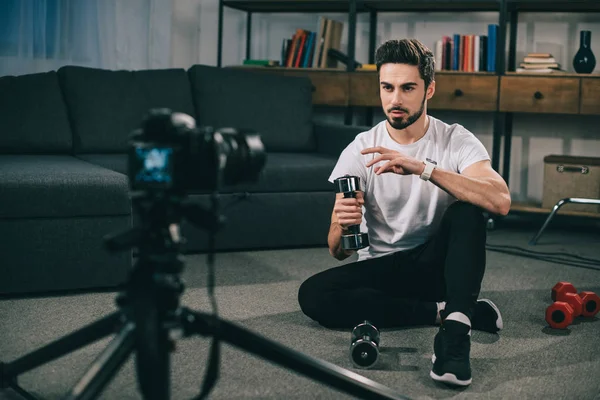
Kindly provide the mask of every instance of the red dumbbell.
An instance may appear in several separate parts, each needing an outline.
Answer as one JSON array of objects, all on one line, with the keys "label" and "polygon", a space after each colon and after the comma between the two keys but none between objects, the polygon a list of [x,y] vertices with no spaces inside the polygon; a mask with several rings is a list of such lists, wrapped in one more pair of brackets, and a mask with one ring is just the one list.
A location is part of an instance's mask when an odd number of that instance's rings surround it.
[{"label": "red dumbbell", "polygon": [[569,292],[567,293],[559,293],[556,300],[559,301],[565,302],[569,304],[573,310],[573,316],[574,318],[582,315],[583,309],[583,302],[581,297],[576,293]]},{"label": "red dumbbell", "polygon": [[564,329],[571,325],[573,321],[574,317],[574,311],[570,304],[566,302],[562,301],[556,301],[546,309],[545,317],[546,321],[552,328],[557,329]]},{"label": "red dumbbell", "polygon": [[571,283],[563,281],[556,283],[552,289],[551,293],[551,297],[553,301],[557,301],[558,300],[558,296],[563,294],[566,293],[575,293],[576,295],[577,291],[576,288]]},{"label": "red dumbbell", "polygon": [[[584,317],[594,317],[600,310],[600,297],[592,291],[583,291],[577,294],[577,289],[571,283],[562,281],[556,284],[552,289],[551,296],[554,301],[565,301],[572,305],[575,317],[581,315]],[[580,301],[581,303],[581,312],[578,311]]]},{"label": "red dumbbell", "polygon": [[600,297],[596,293],[589,291],[581,291],[578,296],[581,298],[583,304],[582,311],[582,316],[587,317],[592,317],[596,315],[600,310]]}]

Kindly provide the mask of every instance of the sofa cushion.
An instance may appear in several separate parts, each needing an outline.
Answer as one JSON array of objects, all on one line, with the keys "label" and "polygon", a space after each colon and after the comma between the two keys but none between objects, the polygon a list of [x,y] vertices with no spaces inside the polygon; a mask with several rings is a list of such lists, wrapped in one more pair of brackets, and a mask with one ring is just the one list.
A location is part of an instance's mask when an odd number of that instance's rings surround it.
[{"label": "sofa cushion", "polygon": [[48,291],[79,290],[94,291],[101,288],[114,290],[116,285],[122,284],[128,278],[132,262],[131,251],[113,252],[107,251],[103,240],[105,236],[131,227],[131,215],[89,217],[88,216],[64,218],[34,218],[0,219],[0,254],[2,254],[2,279],[0,279],[0,294],[9,294],[28,297],[35,292],[44,292],[44,296],[49,295]]},{"label": "sofa cushion", "polygon": [[114,71],[74,66],[69,66],[58,69],[59,80],[65,95],[65,99],[73,129],[75,153],[126,152],[130,133],[139,126],[150,108],[169,108],[174,111],[186,113],[193,116],[194,111],[188,77],[184,69],[172,69],[129,71],[122,70]]},{"label": "sofa cushion", "polygon": [[128,174],[128,160],[126,154],[122,153],[123,154],[83,154],[77,155],[77,158],[116,172],[126,175]]},{"label": "sofa cushion", "polygon": [[273,192],[291,192],[332,191],[333,194],[334,186],[327,180],[336,163],[335,158],[315,153],[267,153],[267,161],[262,171],[258,182],[253,184],[240,184],[224,188],[223,192],[262,192],[266,193]]},{"label": "sofa cushion", "polygon": [[59,86],[56,71],[18,76],[8,76],[0,77],[0,150],[2,154],[68,153],[72,152],[72,136],[65,106]]},{"label": "sofa cushion", "polygon": [[[246,183],[223,187],[220,193],[259,192],[269,193],[278,192],[300,192],[323,191],[334,191],[334,186],[327,180],[335,165],[336,159],[330,156],[314,153],[268,153],[266,164],[262,171],[258,183]],[[87,154],[77,156],[89,162],[120,173],[127,174],[127,154]],[[197,191],[191,190],[190,194],[202,193],[204,191]]]},{"label": "sofa cushion", "polygon": [[[269,249],[314,246],[326,246],[331,215],[336,195],[324,192],[291,192],[289,193],[256,193],[240,200],[240,196],[233,194],[220,195],[221,212],[225,219],[225,223],[219,231],[215,243],[216,250],[224,251],[256,249],[261,250]],[[185,253],[199,252],[207,252],[209,248],[209,230],[197,227],[185,219],[181,225],[181,233],[185,240],[181,248]],[[205,207],[210,207],[210,195],[192,195],[190,200]],[[238,265],[238,274],[253,274],[245,265],[243,269]],[[201,272],[197,270],[193,274]]]},{"label": "sofa cushion", "polygon": [[0,199],[0,218],[61,217],[119,215],[131,214],[128,183],[127,176],[70,156],[52,155],[0,155]]},{"label": "sofa cushion", "polygon": [[284,152],[289,151],[314,151],[316,147],[313,131],[312,118],[312,86],[309,78],[284,76],[250,71],[244,69],[220,68],[202,65],[194,65],[189,70],[198,125],[220,127],[248,128],[259,133],[268,151]]}]

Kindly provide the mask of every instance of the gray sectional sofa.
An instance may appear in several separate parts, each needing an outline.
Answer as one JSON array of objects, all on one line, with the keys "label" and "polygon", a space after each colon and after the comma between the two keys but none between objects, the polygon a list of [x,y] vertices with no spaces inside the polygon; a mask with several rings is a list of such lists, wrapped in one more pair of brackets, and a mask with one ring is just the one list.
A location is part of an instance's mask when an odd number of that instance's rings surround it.
[{"label": "gray sectional sofa", "polygon": [[[222,214],[228,219],[216,240],[217,250],[242,250],[325,245],[334,196],[332,185],[326,181],[341,150],[364,128],[316,123],[313,118],[311,82],[307,79],[258,73],[242,69],[196,65],[188,69],[114,71],[72,66],[49,72],[29,75],[0,77],[0,285],[0,295],[19,296],[42,292],[114,288],[125,281],[133,261],[132,252],[110,253],[103,246],[103,236],[131,227],[136,221],[130,198],[126,154],[130,132],[139,126],[143,117],[150,108],[164,107],[192,115],[200,126],[247,128],[259,132],[267,151],[267,162],[257,183],[225,187],[221,192]],[[181,228],[187,240],[183,250],[187,253],[206,252],[208,233],[184,221]],[[207,193],[190,193],[190,199],[206,205],[210,199]]]}]

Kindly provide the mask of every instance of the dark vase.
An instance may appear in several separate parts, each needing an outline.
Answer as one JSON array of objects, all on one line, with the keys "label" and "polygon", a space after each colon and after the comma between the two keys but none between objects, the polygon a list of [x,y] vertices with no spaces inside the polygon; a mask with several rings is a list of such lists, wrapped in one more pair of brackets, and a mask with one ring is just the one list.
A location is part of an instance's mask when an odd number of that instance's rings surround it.
[{"label": "dark vase", "polygon": [[580,47],[575,56],[573,60],[573,67],[577,73],[590,73],[594,70],[596,63],[595,57],[591,49],[591,31],[580,31]]}]

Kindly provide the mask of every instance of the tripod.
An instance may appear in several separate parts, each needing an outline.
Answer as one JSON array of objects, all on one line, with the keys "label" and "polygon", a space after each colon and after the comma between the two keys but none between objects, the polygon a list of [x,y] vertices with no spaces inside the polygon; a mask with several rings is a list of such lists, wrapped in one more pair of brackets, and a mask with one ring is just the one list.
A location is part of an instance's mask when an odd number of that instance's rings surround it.
[{"label": "tripod", "polygon": [[[66,399],[95,399],[132,353],[136,353],[136,370],[139,389],[144,399],[170,399],[170,353],[174,347],[174,334],[183,337],[198,335],[214,337],[203,389],[198,398],[206,397],[216,381],[218,374],[219,341],[225,341],[243,350],[354,396],[366,399],[406,399],[387,387],[329,362],[308,356],[263,337],[231,322],[219,318],[214,314],[200,312],[181,306],[179,300],[185,288],[179,276],[184,266],[180,253],[179,221],[184,217],[195,225],[210,230],[212,243],[215,233],[224,222],[214,206],[211,212],[199,206],[168,195],[146,194],[131,198],[141,217],[141,224],[134,228],[106,238],[106,245],[112,252],[137,247],[138,257],[123,290],[116,299],[119,310],[107,316],[9,363],[0,363],[0,388],[11,388],[28,399],[36,399],[18,384],[17,376],[112,334],[117,334],[73,387]],[[214,259],[214,248],[209,253],[209,267]]]}]

